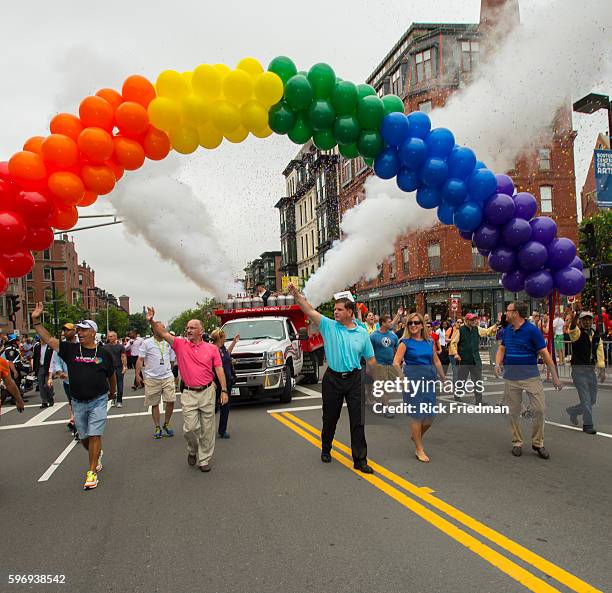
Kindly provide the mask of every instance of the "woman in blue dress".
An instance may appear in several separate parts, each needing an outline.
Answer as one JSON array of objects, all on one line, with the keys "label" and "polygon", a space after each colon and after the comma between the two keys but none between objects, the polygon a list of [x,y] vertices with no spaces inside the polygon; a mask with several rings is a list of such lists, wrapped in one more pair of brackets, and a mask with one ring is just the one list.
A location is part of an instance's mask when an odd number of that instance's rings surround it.
[{"label": "woman in blue dress", "polygon": [[433,408],[436,402],[435,387],[433,383],[427,383],[438,379],[445,381],[444,372],[433,343],[426,331],[423,317],[417,313],[413,313],[408,316],[404,334],[399,344],[394,360],[394,365],[399,376],[404,375],[414,387],[410,391],[404,392],[404,402],[410,406],[408,414],[411,418],[411,437],[415,445],[415,455],[420,462],[429,462],[429,458],[426,454],[423,447],[423,436],[430,427],[435,414]]}]

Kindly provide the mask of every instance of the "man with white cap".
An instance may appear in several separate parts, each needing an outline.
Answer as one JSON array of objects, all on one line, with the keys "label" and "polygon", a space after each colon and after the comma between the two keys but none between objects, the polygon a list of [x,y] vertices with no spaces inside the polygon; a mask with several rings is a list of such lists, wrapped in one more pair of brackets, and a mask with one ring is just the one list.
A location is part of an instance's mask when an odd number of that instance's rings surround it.
[{"label": "man with white cap", "polygon": [[40,336],[42,341],[59,354],[66,364],[68,371],[73,412],[76,427],[83,445],[89,452],[89,467],[84,485],[85,490],[96,488],[98,484],[98,473],[102,468],[102,436],[104,432],[107,416],[107,400],[116,397],[116,378],[112,355],[96,342],[97,324],[91,320],[84,320],[76,324],[79,341],[75,343],[65,341],[61,342],[50,334],[39,321],[43,310],[43,303],[37,303],[32,315],[33,326]]}]

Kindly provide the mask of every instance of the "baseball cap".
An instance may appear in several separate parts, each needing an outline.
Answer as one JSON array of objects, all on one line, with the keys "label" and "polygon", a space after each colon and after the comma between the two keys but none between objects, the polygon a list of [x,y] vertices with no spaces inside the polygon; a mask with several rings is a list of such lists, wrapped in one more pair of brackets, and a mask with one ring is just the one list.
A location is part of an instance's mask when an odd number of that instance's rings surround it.
[{"label": "baseball cap", "polygon": [[13,341],[17,339],[18,338],[17,334],[13,333],[9,334],[7,336],[8,341]]},{"label": "baseball cap", "polygon": [[466,320],[472,320],[477,318],[477,315],[472,313],[469,313],[464,316],[465,321]]},{"label": "baseball cap", "polygon": [[71,330],[75,329],[75,325],[71,323],[65,323],[62,327],[62,329],[66,329]]},{"label": "baseball cap", "polygon": [[580,319],[587,317],[593,318],[594,317],[593,313],[592,313],[588,311],[582,311],[579,316],[579,320]]},{"label": "baseball cap", "polygon": [[87,320],[87,319],[77,323],[76,326],[77,328],[86,329],[93,329],[97,334],[98,330],[98,327],[96,322],[92,320]]}]

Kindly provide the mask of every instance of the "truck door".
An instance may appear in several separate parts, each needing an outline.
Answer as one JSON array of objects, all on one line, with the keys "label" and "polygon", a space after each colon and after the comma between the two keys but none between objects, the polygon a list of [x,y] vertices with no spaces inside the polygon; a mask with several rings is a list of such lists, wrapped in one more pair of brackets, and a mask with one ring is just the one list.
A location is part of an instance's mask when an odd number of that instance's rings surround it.
[{"label": "truck door", "polygon": [[291,347],[294,365],[294,371],[296,375],[301,372],[303,364],[303,354],[300,341],[298,338],[298,334],[295,327],[291,321],[287,319],[286,324],[286,328],[289,340],[291,341]]}]

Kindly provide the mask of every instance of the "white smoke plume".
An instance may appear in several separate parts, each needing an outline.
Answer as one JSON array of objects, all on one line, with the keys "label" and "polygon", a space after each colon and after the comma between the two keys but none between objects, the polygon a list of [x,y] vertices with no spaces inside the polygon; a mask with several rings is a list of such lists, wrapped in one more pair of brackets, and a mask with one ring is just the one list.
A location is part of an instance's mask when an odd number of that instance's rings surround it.
[{"label": "white smoke plume", "polygon": [[394,180],[383,180],[376,177],[369,177],[365,183],[366,199],[343,215],[341,227],[345,236],[342,240],[336,241],[326,255],[324,264],[307,282],[304,293],[313,305],[317,305],[331,297],[333,293],[362,279],[374,279],[378,274],[377,264],[393,253],[396,238],[410,230],[430,227],[437,221],[435,210],[424,210],[416,204],[415,193],[405,193],[398,188]]}]

